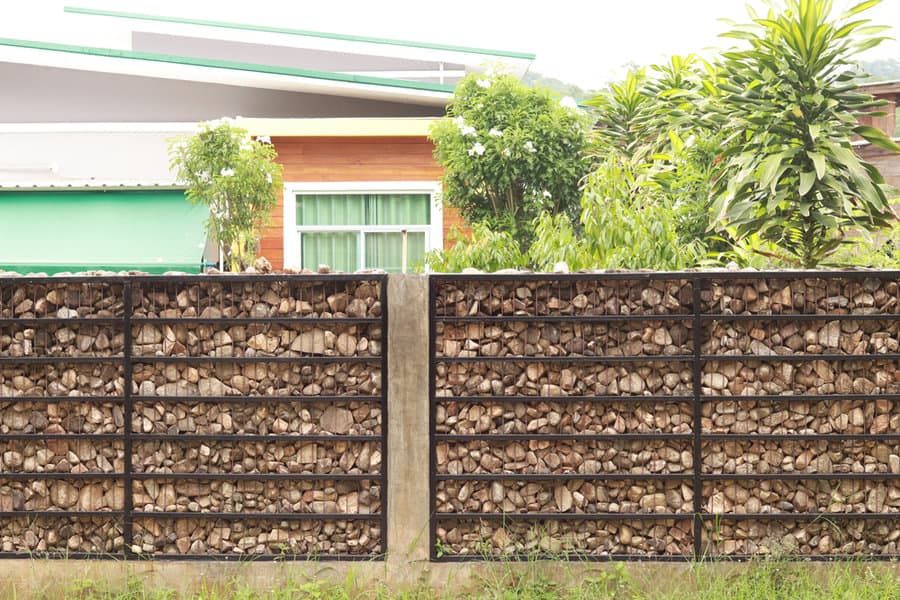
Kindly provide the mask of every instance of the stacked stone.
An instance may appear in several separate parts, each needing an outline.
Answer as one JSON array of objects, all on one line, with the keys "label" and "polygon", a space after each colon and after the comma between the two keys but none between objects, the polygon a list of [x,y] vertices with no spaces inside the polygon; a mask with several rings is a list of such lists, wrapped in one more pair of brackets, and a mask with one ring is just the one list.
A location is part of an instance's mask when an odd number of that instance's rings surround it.
[{"label": "stacked stone", "polygon": [[325,479],[313,481],[289,481],[285,480],[251,481],[246,480],[222,481],[145,479],[136,486],[134,497],[135,510],[142,512],[175,512],[278,513],[305,513],[328,514],[378,514],[381,509],[379,484],[368,481],[338,481]]},{"label": "stacked stone", "polygon": [[[125,489],[122,478],[84,478],[90,474],[115,475],[123,472],[125,459],[123,442],[91,439],[46,439],[44,435],[101,434],[125,434],[125,420],[121,397],[124,390],[123,369],[115,361],[124,355],[125,336],[120,325],[108,320],[120,319],[124,313],[122,284],[96,281],[62,282],[47,277],[25,283],[12,279],[0,283],[0,319],[9,319],[8,324],[0,326],[0,356],[22,360],[0,366],[0,433],[7,435],[33,435],[34,439],[13,439],[0,443],[0,473],[44,475],[32,480],[0,479],[0,512],[22,513],[22,517],[4,517],[0,523],[0,552],[114,553],[124,549],[121,516],[82,516],[77,513],[112,513],[124,509]],[[63,517],[29,515],[36,512],[66,511],[75,515]],[[61,359],[54,363],[27,362],[48,357]],[[94,358],[91,362],[65,362],[69,358]],[[38,397],[55,397],[53,401],[33,400]],[[103,319],[95,324],[86,320]]]},{"label": "stacked stone", "polygon": [[[442,552],[457,554],[565,553],[650,555],[691,553],[693,488],[690,480],[604,479],[604,475],[690,474],[693,466],[690,440],[531,440],[536,435],[692,434],[693,405],[682,397],[691,395],[693,342],[691,314],[692,284],[683,280],[615,281],[577,279],[556,281],[442,283],[437,299],[435,432],[439,434],[480,435],[521,435],[523,440],[440,442],[435,446],[437,473],[451,475],[484,474],[560,475],[579,474],[577,479],[440,480],[435,491],[435,510],[439,513],[438,540]],[[518,519],[440,520],[440,513],[514,514]],[[522,518],[539,512],[595,515],[603,518],[560,521]],[[680,518],[628,519],[633,514],[672,515]],[[569,396],[618,396],[626,399],[582,400]],[[443,317],[482,317],[478,322],[439,320]],[[553,356],[554,362],[515,361],[516,359]],[[604,362],[603,357],[636,358],[636,362]],[[596,356],[598,362],[578,362]]]},{"label": "stacked stone", "polygon": [[241,403],[237,401],[219,402],[137,402],[133,416],[133,431],[137,433],[195,434],[206,435],[232,434],[249,435],[313,435],[330,434],[371,435],[376,436],[381,434],[381,410],[378,401],[350,401],[338,400],[333,402],[306,402],[302,403],[272,402]]},{"label": "stacked stone", "polygon": [[251,473],[270,474],[282,473],[331,475],[340,474],[378,474],[381,468],[382,454],[379,441],[365,442],[323,441],[315,442],[293,441],[283,441],[273,436],[271,440],[250,442],[241,440],[190,443],[171,441],[136,441],[134,466],[135,472],[156,473],[218,473],[247,474]]},{"label": "stacked stone", "polygon": [[237,520],[206,518],[168,519],[148,519],[136,515],[134,526],[134,550],[147,554],[175,554],[210,555],[223,554],[252,556],[262,554],[285,555],[367,555],[381,553],[381,528],[378,520],[296,520],[256,519],[251,516]]},{"label": "stacked stone", "polygon": [[48,552],[65,554],[76,553],[109,554],[121,553],[124,546],[124,540],[121,520],[116,518],[96,517],[43,517],[25,516],[23,517],[4,518],[0,532],[0,552],[21,553],[41,553]]},{"label": "stacked stone", "polygon": [[[23,359],[0,367],[0,434],[35,435],[35,439],[0,441],[0,512],[23,512],[23,516],[0,521],[0,546],[7,552],[123,552],[122,516],[94,517],[94,513],[124,511],[124,441],[39,439],[44,434],[124,435],[129,425],[138,437],[133,441],[134,510],[144,512],[197,512],[198,516],[173,519],[139,517],[131,550],[135,552],[263,553],[380,553],[380,519],[278,520],[266,513],[374,515],[381,513],[381,407],[377,397],[381,394],[382,316],[381,281],[262,277],[232,281],[225,277],[172,280],[146,278],[132,281],[132,394],[135,398],[132,424],[124,423],[124,284],[87,278],[72,282],[47,278],[0,281],[0,341],[0,356]],[[322,474],[322,480],[208,480],[203,474],[255,474]],[[154,440],[153,435],[230,435],[233,439],[196,442]],[[247,512],[250,520],[212,520],[209,512]],[[301,365],[258,360],[313,357],[334,359]],[[36,480],[2,479],[2,473],[60,475]],[[27,515],[31,510],[91,514],[60,517]],[[347,481],[328,479],[328,475],[372,475],[372,479]],[[306,442],[295,438],[306,435],[334,436],[334,441]],[[154,478],[166,474],[197,473],[197,480]],[[206,362],[159,362],[159,357],[210,359]],[[342,442],[343,435],[373,436],[371,442]],[[27,362],[33,358],[59,358],[58,363]],[[240,401],[247,396],[272,396],[273,400]],[[247,435],[270,437],[270,441],[242,440]],[[83,478],[93,473],[119,477]]]},{"label": "stacked stone", "polygon": [[[702,377],[702,394],[742,397],[703,403],[702,432],[715,434],[890,435],[900,431],[900,402],[878,395],[900,393],[900,375],[896,360],[876,356],[898,353],[900,321],[888,317],[900,312],[898,281],[875,276],[862,278],[779,278],[712,281],[701,293],[703,312],[724,317],[711,323],[701,352],[724,358],[706,363]],[[715,474],[761,475],[758,480],[706,481],[703,486],[703,509],[718,516],[708,520],[705,546],[711,554],[795,553],[813,555],[842,554],[897,554],[900,535],[896,519],[803,518],[804,513],[887,514],[900,513],[900,440],[825,440],[788,438],[781,440],[703,441],[703,472]],[[797,514],[797,520],[731,519],[730,514],[786,514]],[[770,474],[836,475],[838,479],[765,479]],[[751,358],[800,355],[808,359],[797,363]],[[812,315],[816,318],[767,320],[770,315]],[[855,474],[873,476],[884,475],[884,479],[840,479]],[[731,320],[730,315],[758,315],[760,319]],[[861,360],[827,358],[833,354],[859,356]],[[785,396],[777,400],[753,400],[758,395]],[[790,399],[799,394],[823,397],[811,400]],[[849,394],[871,396],[863,400],[845,398]]]},{"label": "stacked stone", "polygon": [[635,556],[690,555],[693,543],[692,521],[688,519],[625,519],[618,521],[597,520],[529,521],[495,519],[475,521],[440,521],[437,527],[438,553],[454,556],[523,556],[552,555],[573,558],[584,556],[628,555]]},{"label": "stacked stone", "polygon": [[871,519],[846,519],[758,520],[751,519],[738,521],[723,518],[706,521],[704,545],[710,555],[794,554],[799,555],[896,555],[900,549],[900,529],[896,524],[896,519],[887,520]]}]

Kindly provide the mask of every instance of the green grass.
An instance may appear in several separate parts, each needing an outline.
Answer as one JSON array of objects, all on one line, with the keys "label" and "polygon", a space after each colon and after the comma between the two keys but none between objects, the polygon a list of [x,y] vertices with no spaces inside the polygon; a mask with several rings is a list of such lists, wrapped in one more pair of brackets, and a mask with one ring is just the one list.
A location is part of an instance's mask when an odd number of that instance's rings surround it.
[{"label": "green grass", "polygon": [[240,579],[212,584],[203,579],[191,586],[192,592],[179,594],[170,589],[155,589],[133,572],[122,582],[113,583],[82,578],[66,582],[56,582],[42,589],[16,590],[0,576],[0,597],[4,600],[56,599],[69,600],[496,600],[900,600],[900,565],[893,563],[836,562],[828,564],[762,559],[750,563],[674,565],[666,564],[592,564],[566,561],[486,564],[478,566],[466,580],[453,576],[443,585],[434,588],[419,582],[400,589],[365,580],[352,570],[342,579],[327,578],[327,571],[321,579],[293,579],[288,569],[284,578],[254,586]]}]

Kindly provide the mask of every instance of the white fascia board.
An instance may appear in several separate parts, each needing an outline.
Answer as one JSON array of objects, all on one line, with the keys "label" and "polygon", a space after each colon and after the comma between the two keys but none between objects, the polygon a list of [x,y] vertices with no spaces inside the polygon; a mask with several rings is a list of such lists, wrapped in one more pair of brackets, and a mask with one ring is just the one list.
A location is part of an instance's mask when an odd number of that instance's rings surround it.
[{"label": "white fascia board", "polygon": [[0,61],[68,69],[228,85],[236,86],[388,101],[434,106],[445,106],[451,98],[450,93],[338,81],[224,68],[188,65],[127,58],[87,55],[39,49],[12,47],[1,47],[0,52]]},{"label": "white fascia board", "polygon": [[0,123],[0,134],[11,133],[192,133],[197,127],[197,123],[131,122],[94,122],[52,123],[42,122],[38,123]]},{"label": "white fascia board", "polygon": [[511,73],[519,77],[523,76],[530,66],[532,60],[442,49],[421,48],[399,45],[380,44],[362,41],[338,40],[289,34],[215,27],[182,23],[173,23],[130,20],[129,27],[132,31],[184,36],[256,44],[327,51],[449,63],[463,64],[475,70],[486,64],[501,62],[509,67]]},{"label": "white fascia board", "polygon": [[155,181],[146,180],[140,181],[126,181],[69,180],[65,181],[32,181],[9,183],[0,183],[0,190],[13,191],[37,191],[41,190],[56,191],[87,189],[117,189],[126,190],[133,189],[137,190],[156,189],[185,189],[185,186],[171,180]]}]

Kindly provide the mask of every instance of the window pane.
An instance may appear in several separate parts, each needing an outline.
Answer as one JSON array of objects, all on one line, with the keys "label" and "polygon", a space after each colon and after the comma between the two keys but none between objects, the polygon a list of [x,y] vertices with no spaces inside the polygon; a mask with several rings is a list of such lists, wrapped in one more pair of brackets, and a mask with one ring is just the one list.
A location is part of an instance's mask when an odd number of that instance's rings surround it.
[{"label": "window pane", "polygon": [[302,233],[301,238],[301,266],[315,272],[320,264],[329,265],[333,271],[355,272],[358,268],[358,232],[336,232],[334,233]]},{"label": "window pane", "polygon": [[430,196],[426,194],[380,194],[369,196],[367,221],[368,225],[425,225],[430,224]]},{"label": "window pane", "polygon": [[[366,268],[379,268],[389,272],[400,272],[402,261],[402,233],[369,233],[365,235],[366,249]],[[407,234],[408,239],[407,256],[407,271],[412,271],[419,266],[424,267],[425,243],[425,232],[411,232]]]},{"label": "window pane", "polygon": [[296,195],[296,222],[298,226],[345,225],[361,225],[366,223],[366,207],[365,196],[361,195],[327,194],[317,194],[313,195]]}]

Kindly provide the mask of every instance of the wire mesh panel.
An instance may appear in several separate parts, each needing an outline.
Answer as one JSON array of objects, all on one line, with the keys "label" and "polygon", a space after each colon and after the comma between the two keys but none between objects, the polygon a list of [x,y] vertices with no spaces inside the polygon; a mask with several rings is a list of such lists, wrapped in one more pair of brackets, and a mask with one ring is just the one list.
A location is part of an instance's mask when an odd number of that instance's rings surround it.
[{"label": "wire mesh panel", "polygon": [[885,272],[709,273],[620,273],[564,275],[452,275],[432,277],[430,285],[431,327],[432,559],[462,560],[570,555],[592,559],[684,559],[780,553],[820,558],[896,556],[900,519],[900,411],[898,388],[898,274]]},{"label": "wire mesh panel", "polygon": [[384,554],[386,417],[386,288],[384,276],[258,276],[9,278],[0,282],[0,557],[22,556],[211,559],[373,558]]}]

